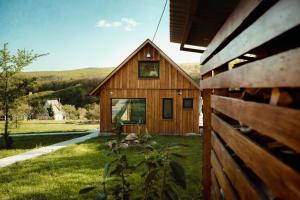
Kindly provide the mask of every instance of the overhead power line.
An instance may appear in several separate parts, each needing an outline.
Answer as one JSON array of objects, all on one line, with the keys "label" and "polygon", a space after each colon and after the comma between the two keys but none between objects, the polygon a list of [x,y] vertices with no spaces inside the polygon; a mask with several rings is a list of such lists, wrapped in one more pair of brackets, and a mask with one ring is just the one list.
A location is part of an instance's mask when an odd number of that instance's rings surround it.
[{"label": "overhead power line", "polygon": [[154,34],[152,40],[153,43],[155,38],[155,37],[157,33],[158,29],[162,19],[163,15],[164,14],[167,3],[168,0],[166,0],[164,6],[163,10],[161,15],[157,26]]}]

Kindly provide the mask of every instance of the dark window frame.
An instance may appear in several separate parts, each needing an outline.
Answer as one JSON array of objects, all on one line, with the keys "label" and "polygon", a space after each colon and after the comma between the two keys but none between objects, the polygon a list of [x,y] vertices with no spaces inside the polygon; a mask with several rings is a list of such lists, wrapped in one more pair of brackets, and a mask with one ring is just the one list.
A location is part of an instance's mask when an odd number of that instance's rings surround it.
[{"label": "dark window frame", "polygon": [[[167,120],[172,120],[173,118],[173,112],[174,108],[173,107],[174,103],[173,102],[173,98],[163,98],[162,101],[162,105],[163,103],[162,108],[162,119]],[[165,106],[164,101],[167,100],[172,100],[171,103],[171,117],[170,118],[166,118],[165,115]]]},{"label": "dark window frame", "polygon": [[[160,77],[160,61],[158,60],[139,60],[138,63],[138,78],[141,79],[159,79]],[[140,72],[141,72],[140,66],[141,67],[140,63],[146,63],[144,62],[149,62],[150,64],[150,62],[154,63],[158,63],[158,76],[152,77],[154,76],[141,76]]]},{"label": "dark window frame", "polygon": [[[183,98],[183,108],[186,109],[193,109],[194,104],[193,103],[193,98]],[[191,100],[192,102],[192,106],[190,107],[186,107],[184,103],[185,100]]]},{"label": "dark window frame", "polygon": [[136,99],[145,100],[145,119],[143,123],[130,123],[123,121],[125,126],[128,125],[146,125],[147,117],[147,99],[145,98],[127,98],[121,97],[123,98],[113,97],[115,98],[110,98],[110,109],[111,107],[110,112],[111,112],[110,115],[112,125],[114,123],[112,117],[112,100],[115,99]]}]

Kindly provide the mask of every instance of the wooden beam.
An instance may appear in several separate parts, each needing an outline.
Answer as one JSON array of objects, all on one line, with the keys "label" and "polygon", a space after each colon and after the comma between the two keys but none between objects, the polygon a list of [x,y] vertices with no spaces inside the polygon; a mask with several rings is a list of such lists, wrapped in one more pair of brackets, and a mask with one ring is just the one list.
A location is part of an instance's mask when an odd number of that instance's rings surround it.
[{"label": "wooden beam", "polygon": [[[272,155],[263,148],[259,146],[254,142],[249,139],[220,118],[214,114],[212,114],[212,127],[222,138],[227,144],[246,165],[251,168],[254,173],[260,177],[260,178],[272,192],[274,194],[281,199],[300,199],[300,174],[296,171]],[[257,117],[255,114],[253,117]]]},{"label": "wooden beam", "polygon": [[212,145],[213,149],[215,152],[220,163],[223,167],[223,169],[232,184],[239,194],[240,199],[244,200],[253,199],[259,200],[260,199],[266,199],[266,197],[261,193],[263,192],[259,191],[255,184],[252,183],[240,167],[234,160],[218,138],[217,139],[216,133],[212,132]]},{"label": "wooden beam", "polygon": [[261,88],[284,87],[300,87],[300,80],[299,76],[300,72],[300,48],[296,48],[258,61],[246,64],[240,67],[218,74],[213,77],[208,78],[200,81],[200,89],[225,88]]},{"label": "wooden beam", "polygon": [[226,200],[227,199],[233,200],[237,199],[237,197],[232,186],[230,182],[224,173],[222,169],[222,167],[217,158],[213,150],[211,153],[211,163],[218,181],[221,187],[224,192],[224,196]]},{"label": "wooden beam", "polygon": [[237,99],[213,95],[212,94],[211,101],[211,106],[218,111],[248,126],[262,134],[272,138],[288,146],[293,149],[297,152],[300,152],[300,110],[293,109],[265,104],[261,103],[249,102]]},{"label": "wooden beam", "polygon": [[180,48],[180,50],[192,52],[197,53],[203,53],[204,51],[205,50],[197,49],[196,49],[184,47],[184,43],[181,43]]},{"label": "wooden beam", "polygon": [[201,74],[205,74],[210,71],[238,57],[263,44],[297,26],[300,24],[300,0],[280,0],[263,15],[250,26],[230,42],[225,48],[215,55],[203,66],[201,70]]},{"label": "wooden beam", "polygon": [[210,193],[211,181],[210,172],[211,166],[210,162],[211,140],[211,114],[212,110],[210,105],[211,99],[212,90],[204,90],[202,95],[203,99],[203,129],[204,133],[203,144],[203,192],[204,198],[205,200],[209,200],[210,198]]},{"label": "wooden beam", "polygon": [[[211,115],[212,111],[211,104],[211,100],[212,90],[207,89],[209,90],[204,90],[202,91],[203,105],[203,135],[204,133],[203,140],[203,165],[202,169],[203,179],[203,194],[204,200],[210,200],[211,198],[211,169],[210,159],[211,147]],[[212,75],[210,74],[202,76],[202,78],[206,78]]]}]

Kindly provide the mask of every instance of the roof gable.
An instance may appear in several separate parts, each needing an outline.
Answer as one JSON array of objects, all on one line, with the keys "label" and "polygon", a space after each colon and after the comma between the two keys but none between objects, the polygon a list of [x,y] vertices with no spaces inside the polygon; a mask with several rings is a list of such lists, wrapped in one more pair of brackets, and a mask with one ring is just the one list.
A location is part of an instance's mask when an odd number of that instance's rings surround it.
[{"label": "roof gable", "polygon": [[91,95],[96,95],[102,86],[112,78],[121,68],[125,66],[127,62],[131,59],[137,54],[148,44],[156,50],[157,50],[160,55],[161,56],[168,62],[170,63],[172,67],[173,67],[189,82],[198,89],[199,89],[199,87],[189,75],[182,69],[170,58],[158,47],[151,41],[148,39],[145,41],[133,52],[117,67],[95,88],[90,94]]}]

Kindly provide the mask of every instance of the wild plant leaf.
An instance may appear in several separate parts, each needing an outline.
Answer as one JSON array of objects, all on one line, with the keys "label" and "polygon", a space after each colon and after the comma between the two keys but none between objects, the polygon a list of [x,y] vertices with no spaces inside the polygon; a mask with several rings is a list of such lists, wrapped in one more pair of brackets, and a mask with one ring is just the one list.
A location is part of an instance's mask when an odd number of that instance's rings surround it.
[{"label": "wild plant leaf", "polygon": [[147,197],[147,200],[155,200],[159,199],[159,195],[157,191],[153,191],[149,193]]},{"label": "wild plant leaf", "polygon": [[175,153],[171,153],[171,155],[176,157],[179,158],[186,158],[186,156],[181,154]]},{"label": "wild plant leaf", "polygon": [[107,157],[108,157],[112,155],[113,153],[114,152],[109,152],[104,155]]},{"label": "wild plant leaf", "polygon": [[107,200],[107,195],[104,193],[100,193],[96,198],[96,200]]},{"label": "wild plant leaf", "polygon": [[143,177],[147,174],[148,170],[146,169],[144,169],[144,170],[141,174],[140,176]]},{"label": "wild plant leaf", "polygon": [[89,192],[95,189],[97,187],[94,186],[90,186],[92,187],[87,187],[80,190],[79,193],[80,194],[84,194]]},{"label": "wild plant leaf", "polygon": [[179,199],[177,194],[170,185],[166,185],[165,191],[164,191],[166,198],[166,199],[171,200],[177,200]]},{"label": "wild plant leaf", "polygon": [[137,164],[136,164],[135,168],[136,166],[136,168],[144,164],[145,162],[146,164],[145,160],[143,160]]},{"label": "wild plant leaf", "polygon": [[146,146],[146,148],[152,151],[154,150],[154,146],[153,146],[150,144]]},{"label": "wild plant leaf", "polygon": [[172,160],[169,163],[170,166],[172,171],[171,175],[172,175],[174,179],[176,184],[180,186],[184,189],[186,189],[186,180],[184,168],[178,163]]},{"label": "wild plant leaf", "polygon": [[147,188],[148,187],[152,181],[156,178],[156,174],[157,175],[159,170],[157,169],[155,169],[151,171],[150,172],[147,176],[145,180],[145,184]]},{"label": "wild plant leaf", "polygon": [[121,172],[123,168],[122,165],[118,164],[115,168],[115,169],[111,171],[110,175],[120,175]]},{"label": "wild plant leaf", "polygon": [[105,178],[109,176],[110,169],[111,165],[111,162],[106,162],[104,166],[103,178],[105,179]]}]

